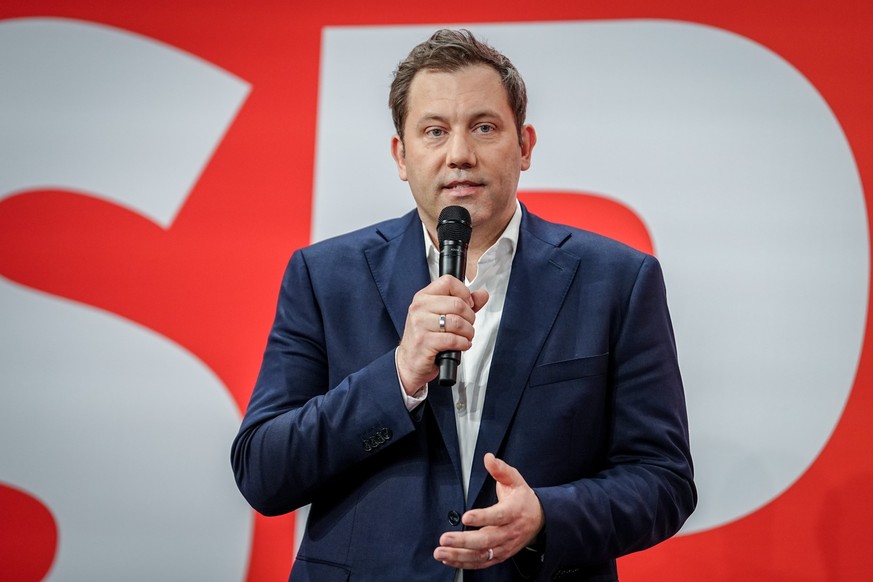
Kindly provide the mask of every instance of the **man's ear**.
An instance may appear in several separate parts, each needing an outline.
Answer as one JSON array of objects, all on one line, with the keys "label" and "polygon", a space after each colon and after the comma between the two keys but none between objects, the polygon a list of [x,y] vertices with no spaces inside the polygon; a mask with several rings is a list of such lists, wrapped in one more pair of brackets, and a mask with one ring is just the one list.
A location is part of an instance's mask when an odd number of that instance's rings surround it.
[{"label": "man's ear", "polygon": [[536,133],[534,128],[531,124],[526,124],[522,127],[521,138],[521,170],[523,171],[530,168],[532,151],[536,143],[537,139]]},{"label": "man's ear", "polygon": [[391,154],[397,165],[398,169],[398,173],[401,180],[407,181],[407,177],[405,161],[405,152],[403,142],[399,136],[395,134],[392,138],[391,143]]}]

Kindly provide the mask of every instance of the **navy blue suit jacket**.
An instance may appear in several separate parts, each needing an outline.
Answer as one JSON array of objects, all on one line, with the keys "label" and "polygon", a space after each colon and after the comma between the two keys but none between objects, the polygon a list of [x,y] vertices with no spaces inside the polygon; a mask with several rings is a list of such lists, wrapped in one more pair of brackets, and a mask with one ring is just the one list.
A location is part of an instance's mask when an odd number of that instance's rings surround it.
[{"label": "navy blue suit jacket", "polygon": [[[452,581],[454,572],[431,557],[442,532],[464,528],[456,518],[467,509],[496,503],[495,484],[483,467],[483,455],[490,451],[518,469],[540,499],[545,516],[545,549],[538,580],[614,580],[615,557],[651,546],[677,532],[697,503],[688,444],[686,409],[661,271],[656,259],[601,236],[541,220],[525,209],[491,370],[466,503],[464,498],[451,391],[433,384],[426,402],[409,413],[401,397],[393,358],[413,295],[429,283],[421,225],[416,212],[296,251],[282,281],[276,317],[254,392],[232,451],[232,465],[241,491],[255,509],[269,516],[286,513],[311,502],[309,521],[290,579],[296,581]],[[465,582],[522,580],[514,559],[484,570],[465,572]]]}]

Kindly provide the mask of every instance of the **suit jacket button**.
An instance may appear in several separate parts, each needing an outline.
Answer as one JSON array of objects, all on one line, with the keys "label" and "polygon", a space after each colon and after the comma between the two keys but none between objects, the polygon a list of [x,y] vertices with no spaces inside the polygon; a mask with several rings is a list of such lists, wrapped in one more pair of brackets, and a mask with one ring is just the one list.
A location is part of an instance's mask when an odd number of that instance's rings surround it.
[{"label": "suit jacket button", "polygon": [[458,512],[457,512],[453,510],[448,513],[448,519],[451,525],[455,526],[459,524],[461,520],[461,517]]}]

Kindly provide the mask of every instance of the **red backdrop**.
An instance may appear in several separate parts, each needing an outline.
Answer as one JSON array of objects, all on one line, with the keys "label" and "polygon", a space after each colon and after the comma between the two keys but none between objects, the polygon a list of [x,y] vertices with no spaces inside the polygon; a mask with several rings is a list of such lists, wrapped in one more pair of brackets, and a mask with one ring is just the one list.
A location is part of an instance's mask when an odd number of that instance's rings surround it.
[{"label": "red backdrop", "polygon": [[[170,229],[165,230],[117,207],[56,191],[33,192],[0,202],[0,273],[13,281],[111,311],[152,329],[190,349],[221,378],[242,410],[247,402],[272,316],[278,282],[290,251],[309,242],[321,31],[327,25],[421,24],[458,20],[440,4],[418,4],[400,1],[307,3],[290,1],[150,2],[147,6],[101,0],[20,0],[0,6],[0,19],[40,16],[67,17],[100,23],[141,34],[200,57],[251,83],[252,91]],[[873,519],[873,462],[869,419],[873,413],[873,348],[867,340],[864,347],[855,384],[835,433],[811,469],[782,496],[753,514],[717,529],[675,538],[651,550],[620,560],[624,580],[755,580],[859,580],[873,569],[869,529]],[[783,1],[751,3],[707,3],[690,0],[643,0],[534,3],[511,0],[485,0],[464,5],[464,22],[493,22],[645,18],[684,20],[730,30],[764,45],[791,63],[818,89],[839,120],[855,156],[866,191],[873,180],[873,117],[869,114],[873,85],[869,71],[873,58],[873,12],[865,0],[835,2]],[[16,489],[0,486],[0,547],[5,547],[0,578],[38,580],[49,566],[56,535],[44,510]],[[257,519],[248,581],[285,580],[292,558],[293,518]],[[27,547],[26,559],[13,562],[10,548]],[[207,296],[201,292],[204,279],[218,283]],[[130,253],[149,258],[132,265]],[[155,297],[169,298],[156,306]]]}]

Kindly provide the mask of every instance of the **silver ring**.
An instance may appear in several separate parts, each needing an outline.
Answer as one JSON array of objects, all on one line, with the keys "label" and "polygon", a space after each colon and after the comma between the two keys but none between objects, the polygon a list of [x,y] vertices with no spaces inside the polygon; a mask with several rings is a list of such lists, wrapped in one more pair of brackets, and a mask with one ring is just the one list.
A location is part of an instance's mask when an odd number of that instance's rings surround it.
[{"label": "silver ring", "polygon": [[486,561],[491,561],[493,558],[493,549],[490,548],[489,547]]},{"label": "silver ring", "polygon": [[446,330],[446,316],[445,314],[441,314],[440,316],[439,314],[439,328],[440,332],[445,332]]}]

